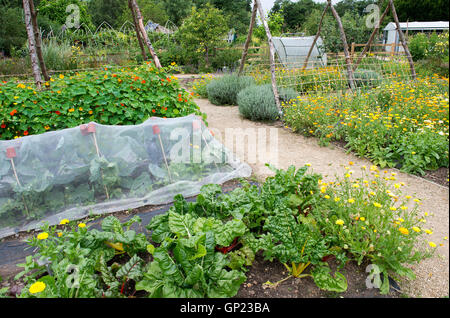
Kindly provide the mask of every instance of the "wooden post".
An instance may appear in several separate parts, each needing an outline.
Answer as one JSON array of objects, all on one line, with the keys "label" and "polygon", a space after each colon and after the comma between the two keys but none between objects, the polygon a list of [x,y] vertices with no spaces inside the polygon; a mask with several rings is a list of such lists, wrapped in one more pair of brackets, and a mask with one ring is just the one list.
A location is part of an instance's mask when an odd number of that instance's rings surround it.
[{"label": "wooden post", "polygon": [[253,30],[256,18],[257,12],[257,8],[256,3],[253,7],[253,9],[250,23],[248,35],[245,44],[242,56],[241,61],[240,67],[238,75],[241,75],[243,71],[246,59],[248,52],[249,45],[251,41],[252,37]]},{"label": "wooden post", "polygon": [[348,45],[344,29],[339,15],[335,9],[331,2],[331,0],[327,0],[331,10],[338,24],[338,29],[339,27],[341,39],[343,43],[344,49],[345,58],[349,84],[351,89],[355,89],[354,79],[353,74],[353,70],[351,64],[351,60],[349,54]]},{"label": "wooden post", "polygon": [[145,43],[146,43],[148,49],[155,63],[155,65],[158,69],[162,67],[160,62],[157,56],[149,39],[146,31],[145,28],[140,10],[136,2],[136,0],[130,0],[130,1],[138,22],[138,26]]},{"label": "wooden post", "polygon": [[25,24],[27,32],[29,47],[29,52],[31,61],[31,65],[33,74],[37,88],[40,89],[42,84],[42,79],[39,66],[38,64],[38,60],[36,52],[36,45],[32,23],[32,19],[31,14],[29,0],[23,0],[23,4],[25,20]]},{"label": "wooden post", "polygon": [[147,60],[147,56],[145,51],[144,42],[143,44],[142,38],[140,34],[139,27],[138,28],[139,23],[137,19],[131,3],[131,0],[128,0],[128,5],[131,11],[135,29],[136,34],[143,58],[145,60]]},{"label": "wooden post", "polygon": [[356,70],[356,69],[363,58],[369,49],[381,25],[381,24],[389,11],[390,7],[389,5],[388,5],[380,18],[379,22],[378,23],[374,29],[367,43],[362,52],[359,56],[355,64],[354,65],[353,69]]},{"label": "wooden post", "polygon": [[45,81],[49,81],[50,80],[50,76],[48,74],[47,70],[43,56],[42,49],[42,43],[40,30],[39,30],[37,22],[37,12],[34,5],[34,0],[29,0],[30,11],[31,15],[31,20],[34,33],[35,42],[36,46],[36,51],[39,62],[40,68]]},{"label": "wooden post", "polygon": [[270,29],[267,22],[265,18],[264,11],[262,6],[260,0],[255,0],[254,5],[255,7],[256,5],[259,12],[260,17],[264,26],[268,39],[270,55],[271,73],[272,87],[275,98],[276,105],[280,115],[282,114],[281,104],[280,101],[276,80],[275,54],[275,50]]},{"label": "wooden post", "polygon": [[397,27],[397,33],[404,49],[407,58],[409,62],[411,71],[411,75],[414,80],[416,79],[416,74],[413,60],[411,55],[407,44],[405,40],[404,35],[401,29],[399,20],[396,11],[395,6],[393,0],[389,0],[389,3],[393,17]]},{"label": "wooden post", "polygon": [[319,23],[318,30],[311,46],[309,50],[302,69],[303,70],[306,68],[309,61],[310,56],[315,45],[320,35],[323,22],[325,15],[327,10],[330,5],[328,2],[323,12]]},{"label": "wooden post", "polygon": [[355,52],[355,42],[352,42],[351,49],[351,54],[350,52],[351,60],[353,63],[353,60]]}]

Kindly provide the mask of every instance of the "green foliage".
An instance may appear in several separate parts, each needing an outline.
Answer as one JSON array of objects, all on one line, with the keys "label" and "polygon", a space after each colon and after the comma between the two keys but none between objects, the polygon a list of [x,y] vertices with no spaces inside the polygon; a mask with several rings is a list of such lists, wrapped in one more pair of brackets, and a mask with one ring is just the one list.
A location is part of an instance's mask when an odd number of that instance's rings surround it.
[{"label": "green foliage", "polygon": [[61,25],[65,24],[67,19],[70,14],[66,12],[66,8],[70,5],[74,5],[78,6],[79,10],[80,17],[79,24],[84,24],[90,28],[92,27],[91,17],[88,12],[87,8],[87,4],[83,1],[77,0],[41,0],[37,8],[40,14],[47,17],[53,21]]},{"label": "green foliage", "polygon": [[[276,105],[272,87],[270,83],[266,85],[258,86],[251,86],[241,91],[237,97],[237,103],[239,106],[239,111],[244,117],[254,121],[263,120],[274,120],[278,119],[280,115]],[[279,93],[281,102],[286,102],[297,97],[297,93],[290,89],[281,89]]]},{"label": "green foliage", "polygon": [[303,0],[294,2],[286,0],[276,0],[274,6],[272,9],[271,14],[276,13],[274,12],[281,13],[283,20],[285,29],[290,32],[297,32],[304,23],[307,18],[312,12],[312,11],[321,7],[321,5],[316,3],[311,0]]},{"label": "green foliage", "polygon": [[23,13],[22,9],[17,7],[15,8],[8,7],[1,5],[0,8],[0,25],[2,25],[0,32],[0,51],[4,51],[6,55],[10,55],[14,50],[20,48],[25,44],[27,40],[27,36],[25,26],[21,18]]},{"label": "green foliage", "polygon": [[222,15],[221,11],[208,4],[203,8],[197,9],[193,6],[190,16],[184,20],[178,32],[178,38],[183,49],[203,56],[207,67],[210,65],[210,59],[213,49],[223,45],[225,36],[229,30],[226,19]]},{"label": "green foliage", "polygon": [[358,69],[353,73],[355,81],[355,82],[358,87],[376,87],[382,84],[382,78],[380,74],[372,70],[362,69]]},{"label": "green foliage", "polygon": [[440,34],[433,33],[431,34],[418,33],[409,38],[409,48],[412,56],[416,64],[417,71],[419,74],[428,75],[438,74],[442,76],[448,77],[449,73],[449,35],[448,31]]},{"label": "green foliage", "polygon": [[232,220],[225,223],[215,218],[199,218],[189,214],[182,215],[170,210],[167,216],[164,228],[169,230],[166,237],[160,247],[154,249],[153,253],[154,261],[149,265],[143,280],[137,284],[136,289],[149,292],[149,297],[231,297],[235,295],[246,278],[240,270],[226,270],[228,263],[227,257],[221,253],[215,251],[216,245],[229,245],[235,237],[243,235],[246,231],[245,225],[239,220]]},{"label": "green foliage", "polygon": [[141,123],[152,116],[166,117],[170,118],[183,116],[193,113],[200,114],[198,108],[193,102],[190,95],[181,87],[175,78],[171,76],[168,69],[159,71],[150,64],[135,69],[107,69],[100,71],[77,73],[71,76],[66,76],[47,83],[47,89],[37,92],[32,86],[28,86],[11,81],[0,84],[0,99],[2,123],[2,127],[0,131],[1,139],[12,139],[16,136],[22,136],[28,134],[38,134],[50,130],[55,130],[72,127],[91,121],[109,125],[132,125]]},{"label": "green foliage", "polygon": [[208,97],[211,103],[215,105],[237,105],[237,95],[244,89],[254,84],[253,78],[245,76],[239,76],[234,74],[232,75],[225,75],[215,79],[209,82],[207,86],[207,91]]}]

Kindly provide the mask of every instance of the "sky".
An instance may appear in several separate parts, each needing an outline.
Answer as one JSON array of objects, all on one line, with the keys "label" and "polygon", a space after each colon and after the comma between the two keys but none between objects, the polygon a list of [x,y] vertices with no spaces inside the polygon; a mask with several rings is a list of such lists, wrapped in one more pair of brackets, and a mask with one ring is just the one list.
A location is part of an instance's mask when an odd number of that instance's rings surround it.
[{"label": "sky", "polygon": [[[275,2],[275,0],[260,0],[266,14],[269,12]],[[326,0],[314,0],[314,2],[321,3],[328,1]],[[335,4],[337,2],[339,2],[339,0],[333,0],[332,3]],[[296,2],[295,0],[294,2]]]}]

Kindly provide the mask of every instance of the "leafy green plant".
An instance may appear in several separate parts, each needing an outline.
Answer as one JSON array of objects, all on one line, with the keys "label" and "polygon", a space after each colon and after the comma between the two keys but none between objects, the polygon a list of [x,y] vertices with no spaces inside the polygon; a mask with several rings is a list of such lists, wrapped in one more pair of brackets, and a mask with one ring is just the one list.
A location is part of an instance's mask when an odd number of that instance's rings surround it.
[{"label": "leafy green plant", "polygon": [[170,210],[163,222],[153,223],[150,228],[158,231],[156,227],[163,227],[169,230],[169,234],[158,248],[151,248],[154,261],[148,265],[144,278],[137,285],[135,289],[149,291],[149,297],[184,297],[231,297],[236,294],[240,286],[246,279],[244,274],[238,270],[226,270],[229,262],[225,255],[215,250],[217,245],[229,245],[236,237],[245,234],[246,226],[240,220],[232,220],[224,224],[219,220],[212,218],[197,218],[189,214],[181,215]]}]

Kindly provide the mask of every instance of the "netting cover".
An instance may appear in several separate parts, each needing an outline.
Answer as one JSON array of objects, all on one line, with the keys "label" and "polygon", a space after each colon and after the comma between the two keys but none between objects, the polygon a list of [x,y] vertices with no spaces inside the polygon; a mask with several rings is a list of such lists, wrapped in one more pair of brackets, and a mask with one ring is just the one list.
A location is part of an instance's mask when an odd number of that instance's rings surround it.
[{"label": "netting cover", "polygon": [[190,196],[198,194],[201,186],[210,183],[221,184],[232,179],[251,176],[251,168],[245,163],[240,162],[234,155],[215,139],[199,117],[193,115],[174,119],[151,118],[138,126],[109,126],[92,123],[73,128],[25,137],[9,141],[0,141],[0,238],[20,232],[38,228],[45,222],[56,225],[63,219],[75,220],[94,214],[103,214],[137,208],[142,206],[163,204],[171,202],[176,194]]},{"label": "netting cover", "polygon": [[[273,40],[274,46],[281,63],[288,68],[302,68],[314,39],[314,35],[309,37],[274,37]],[[323,49],[323,41],[321,37],[319,37],[312,51],[306,68],[310,68],[327,65],[327,56]]]}]

